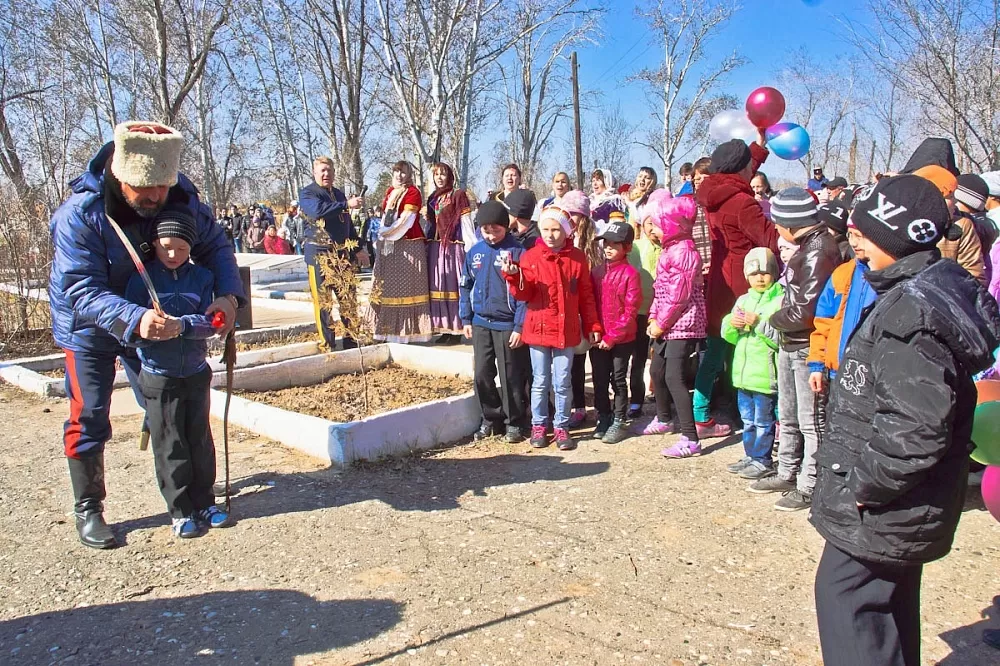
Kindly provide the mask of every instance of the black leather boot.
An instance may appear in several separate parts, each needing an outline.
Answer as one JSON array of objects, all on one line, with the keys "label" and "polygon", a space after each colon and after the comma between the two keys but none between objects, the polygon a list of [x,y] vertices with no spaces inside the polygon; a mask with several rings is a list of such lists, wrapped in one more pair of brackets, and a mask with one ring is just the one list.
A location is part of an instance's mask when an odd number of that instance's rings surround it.
[{"label": "black leather boot", "polygon": [[75,500],[74,510],[80,541],[86,546],[99,549],[116,548],[119,544],[103,518],[103,501],[106,495],[104,481],[104,457],[102,452],[77,459],[67,457]]}]

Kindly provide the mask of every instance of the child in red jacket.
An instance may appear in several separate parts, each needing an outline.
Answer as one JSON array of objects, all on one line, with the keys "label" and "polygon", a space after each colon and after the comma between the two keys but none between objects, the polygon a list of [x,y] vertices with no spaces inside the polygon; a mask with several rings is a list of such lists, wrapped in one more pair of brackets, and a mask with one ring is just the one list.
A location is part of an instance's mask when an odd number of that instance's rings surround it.
[{"label": "child in red jacket", "polygon": [[[596,294],[597,308],[604,333],[599,345],[590,349],[595,408],[598,414],[598,421],[593,436],[609,444],[619,443],[627,436],[625,422],[628,406],[628,366],[637,333],[637,317],[642,298],[641,279],[637,270],[627,261],[634,237],[634,230],[625,220],[610,223],[599,237],[604,243],[604,254],[606,262],[594,268],[592,273]],[[613,413],[608,391],[609,383],[613,385],[615,396]]]},{"label": "child in red jacket", "polygon": [[593,345],[600,342],[602,330],[597,314],[593,287],[585,253],[566,241],[571,230],[569,217],[561,208],[549,207],[544,210],[538,225],[542,242],[524,253],[519,264],[505,257],[501,266],[512,295],[519,300],[527,302],[527,311],[521,340],[529,346],[533,378],[531,390],[532,426],[530,444],[537,449],[548,445],[544,426],[548,418],[548,399],[550,388],[555,392],[554,441],[560,450],[567,451],[576,447],[567,430],[571,404],[571,369],[574,349],[585,331]]}]

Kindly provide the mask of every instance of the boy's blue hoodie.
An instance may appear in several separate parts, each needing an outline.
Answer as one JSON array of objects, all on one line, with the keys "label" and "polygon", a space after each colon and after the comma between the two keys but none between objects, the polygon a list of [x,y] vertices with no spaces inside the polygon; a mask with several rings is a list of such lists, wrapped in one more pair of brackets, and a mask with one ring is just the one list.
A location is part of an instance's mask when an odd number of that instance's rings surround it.
[{"label": "boy's blue hoodie", "polygon": [[497,245],[491,245],[485,240],[478,242],[467,252],[460,285],[460,315],[463,325],[474,325],[493,330],[512,330],[520,334],[525,319],[526,303],[515,299],[511,296],[500,270],[501,252],[508,252],[513,261],[518,261],[525,250],[512,234],[508,233]]},{"label": "boy's blue hoodie", "polygon": [[[205,340],[216,334],[210,319],[204,313],[213,300],[215,278],[212,272],[200,266],[187,262],[175,270],[171,270],[155,258],[146,267],[165,314],[180,318],[182,322],[182,332],[179,337],[164,341],[152,341],[136,338],[129,342],[137,347],[143,370],[149,373],[176,378],[187,378],[206,368],[207,345]],[[148,308],[152,307],[151,298],[140,276],[137,272],[130,278],[124,297],[131,302]]]}]

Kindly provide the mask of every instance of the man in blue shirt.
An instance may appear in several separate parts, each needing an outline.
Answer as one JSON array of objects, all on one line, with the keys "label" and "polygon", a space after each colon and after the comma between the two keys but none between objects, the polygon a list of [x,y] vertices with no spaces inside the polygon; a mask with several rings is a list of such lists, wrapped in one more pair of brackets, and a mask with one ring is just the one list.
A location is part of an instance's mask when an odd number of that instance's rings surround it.
[{"label": "man in blue shirt", "polygon": [[813,170],[813,177],[808,180],[807,186],[810,191],[817,192],[821,191],[826,185],[829,179],[825,177],[822,167],[816,166]]},{"label": "man in blue shirt", "polygon": [[[348,209],[360,208],[364,200],[356,195],[348,199],[341,190],[333,186],[333,160],[328,157],[318,157],[313,164],[314,182],[301,189],[298,197],[300,211],[307,217],[304,254],[314,306],[317,328],[325,347],[331,351],[335,349],[336,337],[334,324],[330,319],[330,313],[320,306],[320,292],[329,287],[325,286],[319,264],[319,259],[330,251],[333,245],[343,247],[348,239],[358,240]],[[344,335],[344,349],[354,348],[358,345],[349,334]],[[345,320],[345,328],[350,327],[350,322]]]}]

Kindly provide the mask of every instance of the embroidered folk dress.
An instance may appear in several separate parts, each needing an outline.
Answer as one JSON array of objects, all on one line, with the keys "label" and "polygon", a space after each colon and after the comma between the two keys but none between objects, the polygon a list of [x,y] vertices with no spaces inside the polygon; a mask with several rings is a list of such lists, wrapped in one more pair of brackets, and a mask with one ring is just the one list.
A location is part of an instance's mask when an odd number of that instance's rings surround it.
[{"label": "embroidered folk dress", "polygon": [[374,319],[374,338],[379,341],[403,343],[416,342],[427,342],[431,340],[431,325],[429,301],[426,240],[420,225],[418,215],[422,200],[419,190],[411,185],[398,188],[390,188],[383,201],[383,209],[386,213],[379,231],[377,247],[378,259],[373,270],[373,289],[377,290],[378,296],[372,304]]},{"label": "embroidered folk dress", "polygon": [[463,328],[459,312],[459,283],[465,260],[466,250],[465,239],[471,237],[474,243],[475,234],[468,197],[464,190],[453,188],[454,179],[449,170],[449,183],[432,194],[428,202],[427,213],[430,238],[427,244],[428,260],[430,313],[433,332],[437,334],[462,334]]}]

